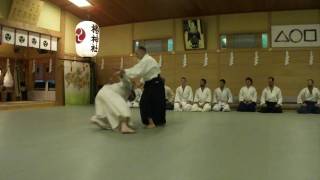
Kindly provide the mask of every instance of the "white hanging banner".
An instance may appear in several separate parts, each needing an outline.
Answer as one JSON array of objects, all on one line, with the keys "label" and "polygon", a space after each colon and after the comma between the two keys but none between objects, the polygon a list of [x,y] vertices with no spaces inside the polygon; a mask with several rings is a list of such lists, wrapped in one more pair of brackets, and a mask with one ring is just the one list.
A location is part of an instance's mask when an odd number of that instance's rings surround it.
[{"label": "white hanging banner", "polygon": [[320,45],[320,24],[308,24],[304,25],[280,25],[272,26],[271,28],[272,44],[271,42],[272,47],[319,47]]},{"label": "white hanging banner", "polygon": [[49,73],[53,72],[52,71],[52,58],[50,58],[49,63]]},{"label": "white hanging banner", "polygon": [[34,59],[33,58],[32,65],[32,73],[35,73],[36,69],[36,64]]},{"label": "white hanging banner", "polygon": [[103,70],[104,68],[104,58],[102,58],[101,61],[101,65],[100,69]]},{"label": "white hanging banner", "polygon": [[313,51],[310,51],[309,60],[309,64],[310,66],[313,65],[314,61],[314,58]]},{"label": "white hanging banner", "polygon": [[47,35],[40,35],[40,49],[49,50],[51,50],[51,37]]},{"label": "white hanging banner", "polygon": [[28,42],[29,40],[28,45],[29,47],[38,48],[40,48],[40,34],[38,33],[29,32]]},{"label": "white hanging banner", "polygon": [[254,56],[254,66],[257,66],[259,63],[259,58],[258,51],[255,51]]},{"label": "white hanging banner", "polygon": [[3,27],[2,28],[2,43],[13,44],[15,43],[15,30],[13,28]]},{"label": "white hanging banner", "polygon": [[187,55],[185,53],[183,57],[182,67],[185,68],[187,65]]},{"label": "white hanging banner", "polygon": [[230,53],[229,66],[232,66],[234,63],[234,54],[232,50]]},{"label": "white hanging banner", "polygon": [[289,65],[290,59],[289,53],[286,49],[285,56],[285,61],[284,65],[287,66]]},{"label": "white hanging banner", "polygon": [[208,56],[207,51],[204,56],[204,58],[203,67],[209,66],[208,65]]},{"label": "white hanging banner", "polygon": [[162,55],[160,53],[159,60],[159,64],[158,62],[160,68],[161,66],[162,68],[162,63],[163,59],[162,61]]},{"label": "white hanging banner", "polygon": [[26,31],[20,30],[16,30],[15,40],[15,44],[18,46],[22,46],[27,47],[28,45],[28,32]]},{"label": "white hanging banner", "polygon": [[122,56],[121,58],[120,65],[120,69],[123,69],[124,64],[124,60]]},{"label": "white hanging banner", "polygon": [[10,70],[10,61],[11,60],[7,59],[7,67],[6,71],[7,69],[5,76],[4,75],[3,86],[9,88],[10,88],[14,86],[14,82],[13,77]]},{"label": "white hanging banner", "polygon": [[58,38],[56,37],[51,37],[51,51],[57,51],[58,42]]}]

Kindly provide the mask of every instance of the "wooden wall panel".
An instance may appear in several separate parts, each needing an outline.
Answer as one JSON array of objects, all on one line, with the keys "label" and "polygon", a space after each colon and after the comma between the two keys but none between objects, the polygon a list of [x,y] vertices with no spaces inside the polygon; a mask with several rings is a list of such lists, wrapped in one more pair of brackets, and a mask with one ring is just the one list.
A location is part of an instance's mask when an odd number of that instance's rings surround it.
[{"label": "wooden wall panel", "polygon": [[[182,68],[183,53],[173,54],[168,54],[162,55],[163,61],[162,68],[162,76],[165,77],[167,84],[174,89],[179,86],[181,77],[185,76],[194,90],[199,87],[199,82],[200,78],[206,78],[208,82],[208,87],[212,89],[217,88],[219,79],[224,78],[227,82],[227,86],[231,89],[234,96],[238,96],[239,89],[244,85],[245,78],[249,76],[254,79],[254,84],[260,96],[261,92],[267,85],[267,77],[271,76],[275,77],[276,85],[281,88],[285,97],[295,97],[302,88],[306,86],[306,80],[310,78],[314,79],[317,86],[320,84],[320,49],[313,49],[314,59],[314,63],[311,67],[309,64],[309,49],[297,49],[289,51],[290,59],[290,64],[287,66],[284,65],[285,54],[285,50],[271,50],[273,51],[263,50],[259,50],[259,64],[254,67],[254,54],[255,50],[240,50],[234,51],[234,66],[229,66],[230,51],[218,52],[208,52],[209,64],[207,67],[203,67],[204,53],[194,52],[187,53],[188,63],[187,67]],[[108,82],[108,79],[113,72],[115,72],[114,68],[118,69],[120,65],[120,57],[105,57],[105,70],[101,71],[98,66],[98,81],[104,83]],[[128,67],[136,63],[135,57],[128,57],[129,61],[126,60],[125,67]],[[152,56],[158,61],[159,59],[159,55]]]}]

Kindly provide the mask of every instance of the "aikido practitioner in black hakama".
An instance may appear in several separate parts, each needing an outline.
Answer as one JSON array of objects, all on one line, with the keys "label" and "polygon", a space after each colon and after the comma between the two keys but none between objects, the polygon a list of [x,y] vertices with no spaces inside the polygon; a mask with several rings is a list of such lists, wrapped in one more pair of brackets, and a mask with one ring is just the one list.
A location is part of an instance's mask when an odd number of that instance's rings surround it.
[{"label": "aikido practitioner in black hakama", "polygon": [[136,51],[136,55],[139,61],[136,65],[128,69],[125,69],[125,74],[130,78],[135,78],[140,77],[144,82],[144,90],[141,97],[140,104],[140,113],[143,124],[148,128],[154,128],[157,126],[161,126],[165,125],[166,121],[166,114],[165,105],[166,107],[164,82],[160,76],[160,67],[155,59],[150,56],[147,52],[145,47],[139,46]]},{"label": "aikido practitioner in black hakama", "polygon": [[300,105],[297,111],[299,113],[304,114],[311,113],[316,114],[320,114],[320,92],[318,88],[314,87],[314,81],[311,79],[309,79],[308,82],[307,87],[301,90],[297,98],[297,103]]},{"label": "aikido practitioner in black hakama", "polygon": [[248,77],[247,77],[245,81],[246,85],[241,88],[239,94],[239,105],[237,110],[240,112],[254,112],[256,111],[257,93],[256,89],[255,88],[252,84],[253,84],[253,82],[252,78]]},{"label": "aikido practitioner in black hakama", "polygon": [[261,103],[261,108],[259,112],[264,113],[281,113],[283,112],[282,107],[282,101],[283,101],[281,89],[278,87],[274,85],[274,79],[273,77],[269,77],[268,80],[268,85],[262,92],[260,103]]}]

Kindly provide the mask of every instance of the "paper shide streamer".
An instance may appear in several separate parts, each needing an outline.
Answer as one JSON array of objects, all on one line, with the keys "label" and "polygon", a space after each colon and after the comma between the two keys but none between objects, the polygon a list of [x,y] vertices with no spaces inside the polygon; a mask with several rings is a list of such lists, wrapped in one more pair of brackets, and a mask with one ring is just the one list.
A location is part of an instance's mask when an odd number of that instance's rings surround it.
[{"label": "paper shide streamer", "polygon": [[234,63],[234,53],[232,50],[230,53],[229,66],[232,66]]},{"label": "paper shide streamer", "polygon": [[259,63],[259,56],[258,51],[255,51],[254,56],[254,66],[257,66]]},{"label": "paper shide streamer", "polygon": [[285,56],[285,61],[284,65],[287,66],[288,66],[290,62],[290,58],[289,53],[286,49]]},{"label": "paper shide streamer", "polygon": [[187,56],[188,55],[184,54],[183,59],[182,67],[185,68],[187,65]]},{"label": "paper shide streamer", "polygon": [[159,58],[159,64],[158,62],[160,68],[161,66],[162,68],[162,64],[163,58],[162,60],[162,55],[160,55]]},{"label": "paper shide streamer", "polygon": [[204,56],[204,58],[203,67],[209,66],[208,65],[208,56],[207,51]]},{"label": "paper shide streamer", "polygon": [[314,58],[313,51],[310,51],[309,60],[309,65],[312,66],[314,62]]}]

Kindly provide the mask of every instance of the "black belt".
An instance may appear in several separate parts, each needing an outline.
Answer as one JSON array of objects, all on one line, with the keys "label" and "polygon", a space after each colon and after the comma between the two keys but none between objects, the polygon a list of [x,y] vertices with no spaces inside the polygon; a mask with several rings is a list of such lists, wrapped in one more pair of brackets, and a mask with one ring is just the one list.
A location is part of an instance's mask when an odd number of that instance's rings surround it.
[{"label": "black belt", "polygon": [[145,82],[145,86],[151,85],[152,84],[156,84],[160,82],[158,81],[162,81],[162,77],[161,79],[160,74],[158,74],[158,76],[150,80]]}]

